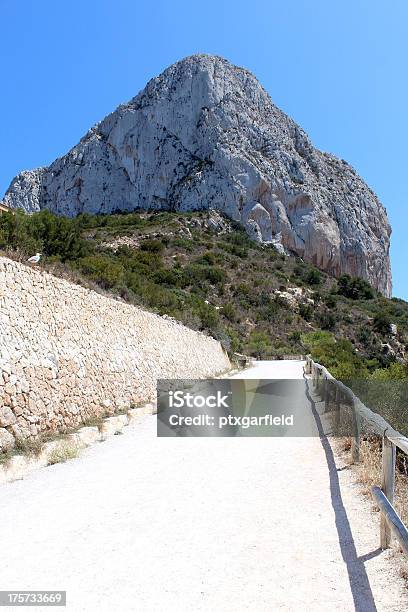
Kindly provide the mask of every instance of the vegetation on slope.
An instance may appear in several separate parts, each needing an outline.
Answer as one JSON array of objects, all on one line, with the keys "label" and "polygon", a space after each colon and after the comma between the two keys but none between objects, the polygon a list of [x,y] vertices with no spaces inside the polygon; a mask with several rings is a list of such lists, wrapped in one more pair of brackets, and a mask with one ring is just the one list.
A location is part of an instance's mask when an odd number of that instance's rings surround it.
[{"label": "vegetation on slope", "polygon": [[299,258],[282,255],[271,245],[261,245],[251,240],[241,226],[216,215],[215,223],[209,223],[212,213],[138,212],[105,216],[81,215],[74,219],[58,217],[46,211],[29,216],[21,212],[0,215],[0,249],[11,256],[25,258],[38,251],[44,254],[41,263],[53,273],[67,275],[77,281],[114,294],[124,300],[176,318],[188,326],[212,334],[231,352],[243,352],[259,357],[278,356],[311,352],[314,358],[327,366],[338,378],[361,377],[406,377],[408,373],[403,361],[408,342],[408,304],[402,300],[382,298],[366,281],[345,276],[335,280]]}]

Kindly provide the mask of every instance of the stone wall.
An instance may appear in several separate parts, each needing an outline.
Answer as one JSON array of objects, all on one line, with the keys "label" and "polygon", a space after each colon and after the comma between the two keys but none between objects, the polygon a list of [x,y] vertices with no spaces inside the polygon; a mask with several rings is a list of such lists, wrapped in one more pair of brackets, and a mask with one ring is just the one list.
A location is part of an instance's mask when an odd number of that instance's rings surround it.
[{"label": "stone wall", "polygon": [[0,257],[0,444],[5,448],[12,438],[8,435],[28,437],[47,431],[62,431],[95,416],[113,413],[117,410],[155,398],[156,378],[195,378],[210,377],[228,369],[230,364],[219,343],[201,333],[193,331],[176,322],[99,294],[20,263]]}]

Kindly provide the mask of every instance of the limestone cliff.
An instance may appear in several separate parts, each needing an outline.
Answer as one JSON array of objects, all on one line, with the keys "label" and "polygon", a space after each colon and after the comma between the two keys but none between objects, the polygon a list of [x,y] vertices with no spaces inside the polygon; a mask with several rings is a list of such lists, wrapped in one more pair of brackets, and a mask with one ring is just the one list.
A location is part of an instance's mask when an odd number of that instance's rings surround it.
[{"label": "limestone cliff", "polygon": [[89,131],[71,151],[45,168],[22,173],[13,180],[3,200],[6,205],[32,211],[48,208],[59,214],[72,216],[82,212],[103,213],[140,208],[183,210],[215,208],[240,221],[257,240],[272,241],[282,250],[295,253],[334,275],[346,272],[366,279],[388,297],[391,293],[391,276],[389,256],[390,229],[385,210],[376,196],[348,163],[314,148],[304,131],[273,104],[269,96],[252,74],[219,57],[196,55],[178,62],[154,79],[130,102],[122,105]]}]

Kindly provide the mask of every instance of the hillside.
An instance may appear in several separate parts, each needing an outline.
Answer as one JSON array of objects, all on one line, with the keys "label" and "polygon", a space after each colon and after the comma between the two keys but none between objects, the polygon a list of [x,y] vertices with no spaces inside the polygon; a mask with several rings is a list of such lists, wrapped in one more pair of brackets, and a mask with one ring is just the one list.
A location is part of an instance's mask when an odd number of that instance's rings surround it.
[{"label": "hillside", "polygon": [[402,300],[383,297],[362,280],[344,276],[336,280],[298,257],[289,257],[279,253],[273,245],[261,244],[251,239],[241,226],[214,211],[185,213],[145,212],[99,216],[81,215],[74,219],[56,216],[46,210],[29,216],[21,212],[0,215],[0,249],[6,254],[23,260],[38,251],[44,254],[40,264],[54,274],[65,276],[78,282],[116,295],[120,299],[175,318],[194,329],[203,330],[220,340],[227,350],[262,357],[312,352],[337,375],[343,377],[366,376],[382,368],[399,376],[403,373],[408,340],[408,304]]},{"label": "hillside", "polygon": [[273,242],[281,252],[294,253],[334,276],[346,273],[366,279],[384,295],[391,296],[392,288],[389,248],[391,231],[385,209],[373,191],[347,162],[314,147],[305,131],[276,106],[254,75],[218,56],[195,55],[179,61],[151,80],[142,91],[89,130],[77,145],[46,168],[24,171],[14,178],[4,198],[6,206],[31,212],[45,209],[72,218],[80,213],[105,214],[143,209],[147,210],[184,212],[214,209],[243,224],[250,236],[260,242]]}]

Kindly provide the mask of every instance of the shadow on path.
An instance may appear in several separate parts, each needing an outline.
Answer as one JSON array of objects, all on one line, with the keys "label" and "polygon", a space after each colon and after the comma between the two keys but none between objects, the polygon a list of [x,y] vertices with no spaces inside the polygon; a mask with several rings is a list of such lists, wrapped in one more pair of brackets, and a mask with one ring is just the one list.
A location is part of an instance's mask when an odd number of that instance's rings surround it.
[{"label": "shadow on path", "polygon": [[364,562],[382,552],[377,550],[362,556],[358,557],[345,507],[343,503],[336,464],[333,452],[327,437],[324,433],[319,414],[316,407],[316,403],[311,396],[309,385],[310,381],[304,376],[306,384],[306,396],[310,403],[311,408],[318,430],[321,443],[324,450],[329,471],[331,498],[332,506],[335,513],[335,518],[341,552],[346,566],[355,609],[358,612],[373,612],[377,611],[368,577],[365,569]]}]

